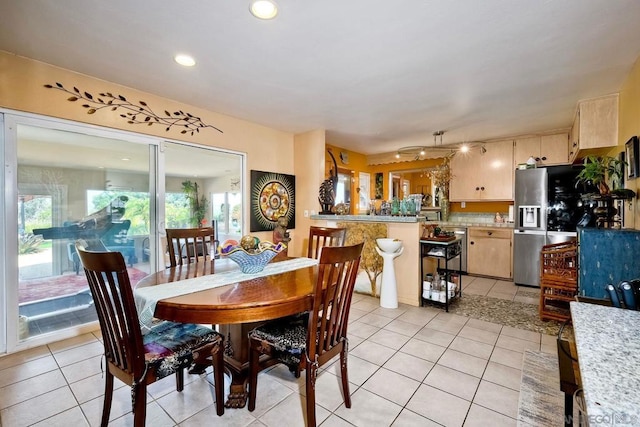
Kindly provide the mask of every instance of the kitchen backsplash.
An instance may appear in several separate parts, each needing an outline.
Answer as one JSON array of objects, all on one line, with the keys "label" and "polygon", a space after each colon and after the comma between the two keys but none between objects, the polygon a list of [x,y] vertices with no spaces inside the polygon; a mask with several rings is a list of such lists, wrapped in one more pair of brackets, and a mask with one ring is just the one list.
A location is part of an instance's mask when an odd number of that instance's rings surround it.
[{"label": "kitchen backsplash", "polygon": [[[457,212],[455,213],[451,213],[449,216],[448,222],[473,223],[478,223],[482,224],[487,223],[495,223],[496,214],[482,213],[461,213]],[[504,222],[506,223],[508,218],[508,212],[501,212],[500,214]]]}]

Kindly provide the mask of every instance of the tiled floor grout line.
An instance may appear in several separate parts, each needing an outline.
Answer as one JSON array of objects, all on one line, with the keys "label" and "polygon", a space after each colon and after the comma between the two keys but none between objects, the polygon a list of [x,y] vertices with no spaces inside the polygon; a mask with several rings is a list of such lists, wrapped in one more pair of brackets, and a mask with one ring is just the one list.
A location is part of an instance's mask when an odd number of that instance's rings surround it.
[{"label": "tiled floor grout line", "polygon": [[[535,341],[532,341],[522,335],[514,334],[512,331],[505,335],[505,325],[492,322],[486,322],[501,326],[495,333],[490,327],[489,329],[483,328],[481,324],[469,324],[473,317],[467,317],[461,325],[456,325],[457,320],[453,320],[451,325],[449,325],[450,319],[455,319],[458,317],[466,317],[458,314],[448,314],[443,311],[434,312],[430,310],[423,313],[428,319],[425,324],[419,323],[408,322],[400,318],[407,313],[407,320],[413,320],[414,315],[422,315],[411,306],[401,306],[404,310],[393,313],[393,316],[380,314],[381,312],[375,313],[380,308],[376,304],[369,301],[369,296],[364,295],[354,301],[354,305],[360,302],[363,303],[357,308],[363,314],[359,317],[351,321],[350,324],[357,323],[366,326],[365,330],[370,329],[375,331],[365,336],[365,338],[355,335],[358,339],[358,344],[350,349],[350,353],[362,344],[367,342],[381,346],[393,351],[383,362],[372,362],[366,359],[350,354],[349,357],[357,357],[370,364],[376,365],[372,372],[366,372],[366,377],[361,384],[352,383],[356,387],[349,390],[351,395],[357,392],[367,392],[401,407],[401,409],[394,417],[391,424],[399,420],[405,411],[410,412],[417,417],[423,417],[433,422],[437,422],[423,413],[415,412],[408,408],[409,404],[423,386],[431,387],[440,392],[470,402],[465,414],[464,413],[463,424],[466,423],[469,416],[474,405],[514,421],[514,418],[501,412],[482,405],[475,401],[483,381],[508,390],[519,393],[519,391],[508,386],[484,378],[489,368],[490,362],[510,369],[516,369],[512,365],[507,365],[497,362],[492,362],[491,360],[498,348],[511,352],[522,353],[519,348],[526,349],[526,343],[520,345],[516,340],[513,347],[508,339],[527,341],[536,345],[538,351],[543,350],[543,338],[540,332]],[[399,354],[410,356],[432,364],[425,373],[424,377],[417,381],[418,385],[408,397],[404,404],[400,405],[393,400],[387,398],[380,394],[365,388],[365,384],[382,371],[382,368],[395,374],[405,378],[414,380],[416,379],[401,372],[397,372],[389,367],[383,366]],[[469,397],[459,397],[467,394],[470,388],[463,394],[458,395],[439,388],[439,385],[430,385],[425,382],[432,373],[434,369],[439,366],[477,378],[478,384],[473,391],[473,395]],[[46,345],[47,353],[28,361],[30,362],[41,358],[52,357],[57,368],[64,378],[64,383],[71,392],[77,408],[79,409],[85,422],[89,422],[90,418],[90,414],[85,412],[85,408],[82,406],[94,400],[103,399],[103,394],[87,401],[81,404],[73,391],[72,384],[69,377],[63,373],[63,367],[61,366],[56,354],[72,350],[77,348],[101,340],[95,332],[91,332],[93,340],[87,338],[86,342],[74,342],[70,347],[62,346],[54,352],[50,345]],[[439,364],[443,359],[446,353],[452,351],[466,356],[477,357],[486,361],[479,377],[457,369]],[[491,351],[485,358],[474,355],[471,351],[465,348],[464,341],[458,341],[455,349],[452,347],[457,339],[462,339],[468,342],[474,342],[480,344],[489,344],[485,340],[479,339],[474,336],[464,336],[460,335],[466,328],[472,328],[479,329],[486,332],[491,332],[496,334],[496,338],[492,345]],[[408,343],[416,340],[428,346],[435,346],[445,348],[438,357],[434,358],[435,361],[403,351],[403,350]],[[148,393],[147,404],[154,403],[162,412],[167,417],[176,425],[179,425],[165,406],[161,405],[159,399],[173,392],[168,389],[160,394],[154,393],[153,395]],[[255,417],[254,421],[257,425],[261,425],[261,418],[280,405],[286,399],[290,398],[291,394],[300,393],[299,386],[289,389],[278,402],[272,403],[259,417]],[[439,337],[435,339],[429,340],[432,335],[419,336],[426,329],[449,335],[453,337],[445,346],[436,343]],[[374,341],[372,337],[381,332],[383,332],[401,337],[404,341],[400,346],[391,340],[384,343],[386,337],[382,335],[382,339]],[[499,293],[506,294],[506,292],[500,292],[498,288],[494,289],[498,284],[502,288],[501,281],[495,281],[491,286],[485,285],[484,280],[490,280],[485,278],[478,278],[484,281],[476,283],[483,287],[487,287],[487,290],[483,292],[486,297],[493,291]],[[333,410],[333,411],[323,407],[329,414],[328,419],[333,416],[345,423],[352,425],[354,424],[347,419],[343,418],[338,415],[339,410],[343,407],[343,403]],[[398,323],[396,329],[404,332],[398,332],[388,328],[390,324],[397,321],[405,323],[411,327],[405,328],[402,323]],[[89,374],[85,377],[74,380],[73,384],[91,377],[96,374]],[[65,369],[70,369],[68,368],[89,358],[76,361],[65,366]],[[195,417],[207,408],[201,410],[188,416],[185,420]],[[463,289],[466,290],[477,279],[473,277]],[[510,297],[509,301],[514,301],[519,294],[518,290]],[[325,371],[333,368],[334,362],[330,364],[326,365]],[[336,376],[339,380],[339,374],[330,371],[326,374]],[[498,346],[501,337],[505,337],[506,342]],[[127,415],[126,413],[112,421],[119,420]],[[378,317],[370,317],[369,319],[361,320],[369,315]],[[486,348],[482,350],[482,355],[486,354]],[[510,357],[515,357],[515,354],[509,353]],[[389,335],[390,340],[394,339],[393,335]],[[18,366],[27,362],[23,362],[13,366]],[[23,380],[19,380],[12,384],[18,383]],[[370,320],[373,324],[366,323]],[[415,333],[410,331],[415,328]],[[275,379],[284,386],[276,377]],[[46,372],[56,371],[52,369]],[[207,377],[205,380],[210,384]],[[455,333],[450,332],[455,329]],[[457,413],[461,416],[461,411]],[[66,386],[62,386],[57,388],[58,389]],[[69,359],[73,359],[72,355]]]}]

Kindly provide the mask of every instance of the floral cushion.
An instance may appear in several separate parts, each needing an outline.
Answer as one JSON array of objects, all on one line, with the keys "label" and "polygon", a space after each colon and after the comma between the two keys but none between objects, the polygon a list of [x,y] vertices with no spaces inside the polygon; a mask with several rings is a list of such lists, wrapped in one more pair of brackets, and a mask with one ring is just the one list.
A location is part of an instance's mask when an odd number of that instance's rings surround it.
[{"label": "floral cushion", "polygon": [[193,363],[193,351],[206,344],[214,342],[220,339],[220,335],[215,331],[206,327],[194,324],[177,323],[166,321],[162,321],[152,327],[150,331],[143,336],[143,343],[145,354],[145,360],[150,370],[154,370],[158,380],[174,373],[181,368],[189,368]]},{"label": "floral cushion", "polygon": [[249,338],[260,340],[267,344],[271,347],[271,355],[277,358],[282,362],[290,366],[295,366],[299,364],[302,356],[306,350],[306,346],[308,319],[309,313],[302,313],[297,315],[291,316],[267,323],[255,329],[249,333]]}]

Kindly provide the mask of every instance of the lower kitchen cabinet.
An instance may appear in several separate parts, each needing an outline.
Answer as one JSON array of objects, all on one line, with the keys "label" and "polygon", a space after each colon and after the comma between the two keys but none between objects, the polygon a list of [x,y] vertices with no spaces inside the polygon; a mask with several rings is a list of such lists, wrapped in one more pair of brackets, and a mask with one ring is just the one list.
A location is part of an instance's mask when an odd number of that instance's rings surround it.
[{"label": "lower kitchen cabinet", "polygon": [[474,274],[508,279],[512,279],[512,237],[513,233],[511,229],[491,228],[481,228],[471,227],[468,230],[467,261],[468,274]]}]

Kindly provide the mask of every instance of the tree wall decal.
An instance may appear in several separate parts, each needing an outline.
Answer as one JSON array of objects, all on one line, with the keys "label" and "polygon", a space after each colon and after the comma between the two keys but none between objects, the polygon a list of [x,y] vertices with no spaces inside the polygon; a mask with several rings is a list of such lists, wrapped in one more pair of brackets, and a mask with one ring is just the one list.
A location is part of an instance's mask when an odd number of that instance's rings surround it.
[{"label": "tree wall decal", "polygon": [[172,113],[164,109],[164,115],[157,115],[145,101],[138,101],[137,104],[129,101],[122,95],[115,95],[109,92],[105,92],[99,93],[97,97],[86,91],[80,91],[76,86],[71,90],[67,89],[60,83],[56,82],[55,85],[45,84],[45,88],[60,90],[71,95],[66,99],[71,102],[84,101],[82,107],[87,109],[87,114],[94,114],[98,111],[105,109],[112,111],[121,111],[120,116],[125,119],[130,124],[145,124],[150,126],[155,124],[165,126],[167,132],[173,127],[183,128],[180,133],[185,134],[189,133],[193,135],[200,132],[200,129],[211,128],[223,134],[223,131],[214,126],[203,123],[201,118],[180,110]]}]

